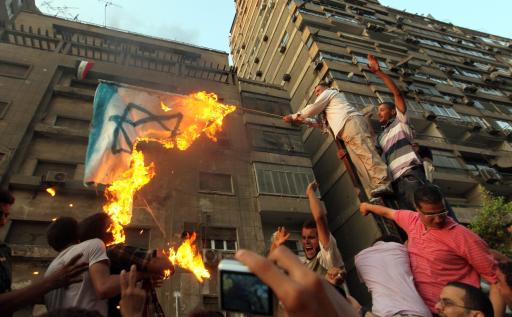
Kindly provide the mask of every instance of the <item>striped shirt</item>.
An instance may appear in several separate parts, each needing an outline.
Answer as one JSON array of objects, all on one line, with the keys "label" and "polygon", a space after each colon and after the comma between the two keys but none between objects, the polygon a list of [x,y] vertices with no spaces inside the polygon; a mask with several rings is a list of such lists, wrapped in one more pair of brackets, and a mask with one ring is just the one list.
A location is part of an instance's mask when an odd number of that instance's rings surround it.
[{"label": "striped shirt", "polygon": [[408,234],[408,249],[412,272],[418,292],[432,312],[436,312],[435,305],[439,299],[442,288],[449,282],[456,281],[466,283],[480,288],[480,277],[484,278],[488,283],[493,284],[497,282],[497,266],[486,243],[477,235],[465,227],[457,223],[448,217],[446,225],[441,229],[431,228],[426,229],[421,221],[419,213],[400,209],[393,214],[394,221]]},{"label": "striped shirt", "polygon": [[422,164],[420,159],[414,151],[411,145],[414,136],[412,130],[409,125],[407,115],[397,110],[396,118],[388,123],[378,138],[378,142],[383,151],[383,159],[387,164],[394,180],[398,179],[403,174],[412,167]]}]

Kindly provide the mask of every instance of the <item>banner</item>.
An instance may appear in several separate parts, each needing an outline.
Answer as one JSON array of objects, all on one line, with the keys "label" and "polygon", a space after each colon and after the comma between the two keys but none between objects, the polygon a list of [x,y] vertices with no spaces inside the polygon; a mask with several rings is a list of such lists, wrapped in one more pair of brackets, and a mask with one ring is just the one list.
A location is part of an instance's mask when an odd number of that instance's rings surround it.
[{"label": "banner", "polygon": [[[108,82],[100,82],[96,92],[93,105],[94,109],[92,123],[86,157],[84,181],[85,184],[95,183],[108,184],[120,178],[123,172],[128,170],[133,146],[137,138],[151,138],[163,140],[174,140],[182,122],[183,115],[180,111],[185,105],[180,101],[184,96],[176,95]],[[163,108],[162,102],[169,106]]]}]

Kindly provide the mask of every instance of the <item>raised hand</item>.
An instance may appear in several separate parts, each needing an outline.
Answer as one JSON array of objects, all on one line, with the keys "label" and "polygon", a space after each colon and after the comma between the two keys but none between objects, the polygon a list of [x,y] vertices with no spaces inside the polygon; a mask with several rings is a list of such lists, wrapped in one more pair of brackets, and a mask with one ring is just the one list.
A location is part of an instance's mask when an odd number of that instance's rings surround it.
[{"label": "raised hand", "polygon": [[276,232],[275,231],[274,243],[278,246],[279,246],[285,243],[286,240],[290,237],[290,233],[288,232],[284,226],[280,227],[279,226]]},{"label": "raised hand", "polygon": [[142,317],[144,310],[146,296],[146,292],[137,283],[137,273],[136,266],[132,265],[129,274],[124,270],[120,273],[121,296],[120,307],[121,315],[124,317]]},{"label": "raised hand", "polygon": [[378,62],[376,58],[376,57],[371,54],[368,54],[368,68],[374,73],[376,73],[380,71],[380,67]]}]

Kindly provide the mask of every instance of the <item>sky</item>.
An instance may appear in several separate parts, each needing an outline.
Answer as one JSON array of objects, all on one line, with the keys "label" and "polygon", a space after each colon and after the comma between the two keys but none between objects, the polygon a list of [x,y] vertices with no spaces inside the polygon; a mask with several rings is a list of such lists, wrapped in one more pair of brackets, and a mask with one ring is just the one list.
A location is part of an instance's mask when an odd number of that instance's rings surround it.
[{"label": "sky", "polygon": [[[105,3],[113,3],[107,6],[106,22],[107,26],[148,35],[187,43],[222,51],[229,52],[229,33],[235,12],[235,5],[234,0],[150,0],[143,1],[137,0],[36,0],[36,4],[44,13],[71,18],[76,18],[80,21],[103,25],[105,21]],[[512,29],[508,23],[512,9],[512,0],[380,0],[381,4],[412,13],[423,14],[431,14],[436,19],[464,27],[506,37],[512,39]]]}]

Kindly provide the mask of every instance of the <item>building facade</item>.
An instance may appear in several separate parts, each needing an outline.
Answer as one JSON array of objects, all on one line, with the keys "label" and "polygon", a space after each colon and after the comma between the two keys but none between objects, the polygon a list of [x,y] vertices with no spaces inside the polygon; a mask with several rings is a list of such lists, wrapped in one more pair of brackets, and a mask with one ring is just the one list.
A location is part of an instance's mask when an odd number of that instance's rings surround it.
[{"label": "building facade", "polygon": [[[94,93],[100,79],[181,94],[204,91],[216,93],[223,103],[239,106],[239,110],[225,118],[224,129],[216,143],[200,137],[187,151],[165,150],[155,143],[141,146],[147,161],[156,162],[156,177],[135,196],[133,220],[126,230],[128,244],[151,249],[165,249],[180,242],[184,232],[198,232],[198,244],[213,278],[202,284],[198,283],[191,273],[180,270],[159,290],[160,300],[168,316],[182,316],[199,307],[216,309],[218,303],[216,266],[220,259],[232,256],[237,248],[245,248],[264,253],[269,246],[265,238],[279,224],[286,222],[299,226],[309,213],[304,193],[308,182],[314,179],[311,161],[304,148],[299,130],[285,125],[278,116],[270,117],[261,110],[281,115],[290,112],[288,94],[285,89],[250,81],[239,81],[228,63],[228,54],[213,50],[43,15],[30,2],[0,1],[2,14],[0,35],[0,174],[2,187],[11,189],[16,198],[8,225],[0,230],[0,238],[11,246],[14,257],[13,288],[23,287],[44,273],[46,266],[56,254],[47,245],[45,232],[49,222],[60,216],[72,216],[80,220],[103,209],[103,187],[87,188],[82,184]],[[86,79],[77,78],[77,62],[86,60],[95,62]],[[28,316],[45,309],[39,306],[18,311],[15,316]],[[295,232],[290,247],[298,252],[298,236]],[[57,188],[55,197],[50,196],[45,190],[51,186]]]},{"label": "building facade", "polygon": [[[367,69],[367,54],[372,53],[378,58],[381,69],[391,77],[404,94],[418,143],[428,147],[433,151],[435,171],[434,182],[441,187],[462,223],[468,223],[479,207],[481,188],[508,198],[512,197],[511,141],[512,137],[512,40],[460,27],[423,16],[411,14],[381,5],[377,0],[321,0],[315,1],[239,0],[231,31],[231,44],[233,59],[239,78],[278,86],[287,91],[293,113],[314,100],[313,89],[321,80],[346,93],[348,99],[361,110],[394,99],[381,80]],[[349,271],[349,285],[355,294],[362,298],[365,293],[353,271],[353,256],[381,234],[384,228],[373,219],[361,217],[358,212],[358,199],[346,169],[336,156],[336,147],[332,139],[313,129],[304,129],[302,133],[305,149],[311,156],[315,176],[320,184],[321,195],[327,208],[330,228],[337,240]],[[378,130],[378,123],[375,119],[372,124]]]}]

